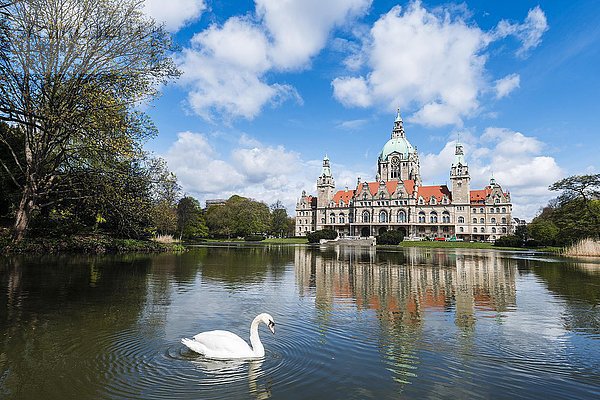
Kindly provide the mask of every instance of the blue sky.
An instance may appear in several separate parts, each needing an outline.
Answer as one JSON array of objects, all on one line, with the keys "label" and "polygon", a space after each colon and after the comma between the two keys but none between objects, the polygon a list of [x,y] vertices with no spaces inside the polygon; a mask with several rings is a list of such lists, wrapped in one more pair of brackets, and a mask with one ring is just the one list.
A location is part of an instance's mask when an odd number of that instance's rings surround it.
[{"label": "blue sky", "polygon": [[146,0],[146,12],[170,30],[179,49],[174,56],[183,74],[179,80],[163,88],[161,97],[146,108],[161,133],[145,147],[166,159],[187,193],[200,199],[225,198],[234,193],[271,203],[281,199],[291,213],[302,189],[313,194],[323,155],[329,155],[337,188],[355,188],[357,177],[374,181],[377,156],[391,133],[396,108],[400,106],[408,139],[421,155],[422,178],[426,184],[446,184],[457,136],[464,144],[472,175],[472,189],[482,188],[492,176],[513,196],[514,216],[530,219],[554,194],[547,191],[548,185],[567,175],[599,173],[600,75],[600,4],[594,0],[573,2],[473,1],[458,3],[432,1],[342,0],[259,0],[251,1],[193,0]]}]

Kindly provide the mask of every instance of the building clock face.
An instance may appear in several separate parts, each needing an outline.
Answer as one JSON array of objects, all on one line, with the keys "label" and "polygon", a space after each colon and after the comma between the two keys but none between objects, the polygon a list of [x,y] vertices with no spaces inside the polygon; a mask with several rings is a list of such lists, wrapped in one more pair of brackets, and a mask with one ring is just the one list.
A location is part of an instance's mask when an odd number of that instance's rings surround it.
[{"label": "building clock face", "polygon": [[398,157],[394,157],[391,159],[391,163],[393,166],[397,166],[399,163],[399,159]]}]

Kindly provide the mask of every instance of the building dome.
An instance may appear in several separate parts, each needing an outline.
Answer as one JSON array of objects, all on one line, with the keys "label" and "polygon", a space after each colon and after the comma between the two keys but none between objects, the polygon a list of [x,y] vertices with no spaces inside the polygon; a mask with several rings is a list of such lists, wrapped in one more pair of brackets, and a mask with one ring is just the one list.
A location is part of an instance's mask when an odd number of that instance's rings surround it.
[{"label": "building dome", "polygon": [[404,137],[393,137],[385,144],[380,154],[379,159],[383,161],[392,153],[396,152],[402,155],[402,158],[407,159],[409,155],[415,152],[413,147],[408,140]]}]

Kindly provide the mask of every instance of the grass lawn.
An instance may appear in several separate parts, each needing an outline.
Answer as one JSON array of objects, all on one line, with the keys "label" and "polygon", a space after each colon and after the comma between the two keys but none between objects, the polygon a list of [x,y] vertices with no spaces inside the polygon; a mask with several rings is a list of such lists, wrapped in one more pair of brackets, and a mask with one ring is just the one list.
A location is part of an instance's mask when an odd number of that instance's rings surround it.
[{"label": "grass lawn", "polygon": [[268,238],[261,242],[262,243],[277,244],[307,244],[308,242],[306,238]]},{"label": "grass lawn", "polygon": [[529,249],[527,248],[501,247],[494,246],[492,243],[482,242],[464,242],[456,241],[458,242],[446,241],[404,241],[398,246],[405,247],[413,247],[436,248],[462,248],[483,249],[506,250],[513,250],[517,251],[534,250],[544,252],[550,252],[557,253],[561,250],[557,247],[549,247]]}]

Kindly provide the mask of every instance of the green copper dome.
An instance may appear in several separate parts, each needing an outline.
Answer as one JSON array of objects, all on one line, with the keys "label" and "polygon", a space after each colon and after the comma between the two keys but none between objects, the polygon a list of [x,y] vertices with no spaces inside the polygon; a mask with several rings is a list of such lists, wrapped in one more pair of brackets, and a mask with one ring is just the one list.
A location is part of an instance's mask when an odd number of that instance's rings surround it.
[{"label": "green copper dome", "polygon": [[408,158],[409,154],[411,154],[415,152],[414,148],[408,141],[405,137],[394,137],[389,140],[384,146],[380,154],[379,159],[384,161],[390,154],[394,152],[402,154],[402,158]]}]

